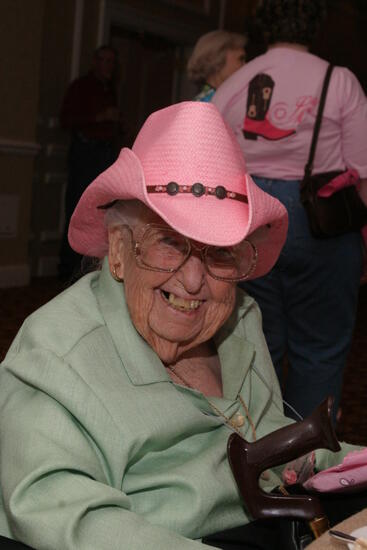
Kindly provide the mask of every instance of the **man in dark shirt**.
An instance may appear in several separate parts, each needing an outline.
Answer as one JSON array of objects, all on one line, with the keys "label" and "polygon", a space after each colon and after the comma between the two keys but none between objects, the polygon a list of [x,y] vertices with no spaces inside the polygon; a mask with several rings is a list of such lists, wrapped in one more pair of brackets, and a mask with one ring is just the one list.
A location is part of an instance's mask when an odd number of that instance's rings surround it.
[{"label": "man in dark shirt", "polygon": [[61,127],[71,132],[71,140],[68,158],[68,182],[65,197],[65,227],[60,252],[59,275],[62,280],[70,280],[80,268],[80,257],[70,248],[67,238],[67,231],[71,215],[81,195],[87,186],[103,171],[114,162],[117,156],[117,138],[121,131],[121,124],[120,115],[117,104],[115,81],[117,58],[115,50],[108,46],[102,46],[95,51],[91,70],[85,75],[77,79],[71,83],[65,95],[61,109],[60,116]]}]

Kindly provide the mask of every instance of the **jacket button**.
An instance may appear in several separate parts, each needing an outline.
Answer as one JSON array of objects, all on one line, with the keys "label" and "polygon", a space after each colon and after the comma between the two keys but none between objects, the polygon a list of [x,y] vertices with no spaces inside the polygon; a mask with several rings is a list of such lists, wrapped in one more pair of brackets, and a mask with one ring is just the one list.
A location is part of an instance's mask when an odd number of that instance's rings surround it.
[{"label": "jacket button", "polygon": [[232,424],[236,427],[238,427],[238,428],[243,426],[245,422],[245,418],[242,414],[238,413],[236,413],[236,414],[232,420]]}]

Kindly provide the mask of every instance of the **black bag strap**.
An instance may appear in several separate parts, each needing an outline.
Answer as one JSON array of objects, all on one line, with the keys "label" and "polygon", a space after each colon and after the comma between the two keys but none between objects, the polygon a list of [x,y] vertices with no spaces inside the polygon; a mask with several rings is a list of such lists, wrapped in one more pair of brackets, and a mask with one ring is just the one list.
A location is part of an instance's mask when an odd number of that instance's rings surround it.
[{"label": "black bag strap", "polygon": [[333,65],[329,64],[325,75],[317,114],[314,127],[311,145],[308,160],[305,166],[305,176],[310,176],[312,172],[313,167],[313,163],[316,147],[317,142],[322,120],[322,116],[323,112],[330,79],[332,70],[333,70]]}]

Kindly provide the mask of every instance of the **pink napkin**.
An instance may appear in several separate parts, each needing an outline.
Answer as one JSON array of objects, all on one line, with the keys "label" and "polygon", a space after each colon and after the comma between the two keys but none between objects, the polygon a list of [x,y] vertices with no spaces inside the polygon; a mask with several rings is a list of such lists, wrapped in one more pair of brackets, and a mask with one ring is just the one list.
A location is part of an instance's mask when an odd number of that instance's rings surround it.
[{"label": "pink napkin", "polygon": [[303,485],[307,490],[322,492],[343,492],[347,491],[351,492],[363,489],[367,487],[367,448],[359,451],[353,451],[347,454],[342,463],[322,471],[307,480]]},{"label": "pink napkin", "polygon": [[332,180],[321,188],[319,190],[317,194],[319,197],[328,198],[336,192],[346,187],[352,186],[358,184],[360,180],[359,173],[354,169],[350,169],[337,176]]}]

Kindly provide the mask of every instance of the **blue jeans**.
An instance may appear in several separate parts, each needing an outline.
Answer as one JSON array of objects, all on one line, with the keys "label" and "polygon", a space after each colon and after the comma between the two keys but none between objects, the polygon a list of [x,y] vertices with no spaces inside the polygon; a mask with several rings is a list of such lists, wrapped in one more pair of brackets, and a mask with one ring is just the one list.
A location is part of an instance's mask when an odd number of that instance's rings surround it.
[{"label": "blue jeans", "polygon": [[[302,417],[306,416],[328,395],[334,395],[334,420],[340,400],[344,368],[352,339],[358,301],[359,282],[362,271],[362,241],[359,233],[350,233],[334,238],[316,239],[311,236],[306,215],[299,199],[299,181],[289,181],[254,177],[254,181],[262,189],[282,202],[288,211],[289,225],[286,243],[274,268],[265,276],[250,282],[240,284],[259,304],[263,318],[263,328],[273,362],[283,390],[284,399],[291,404]],[[286,380],[283,380],[283,358],[287,354],[289,366]],[[293,413],[286,409],[286,414],[294,417]]]}]

